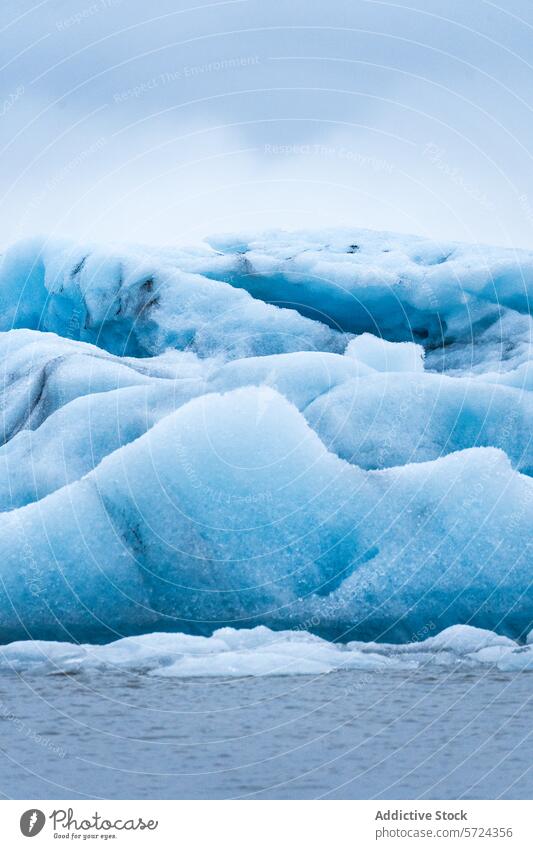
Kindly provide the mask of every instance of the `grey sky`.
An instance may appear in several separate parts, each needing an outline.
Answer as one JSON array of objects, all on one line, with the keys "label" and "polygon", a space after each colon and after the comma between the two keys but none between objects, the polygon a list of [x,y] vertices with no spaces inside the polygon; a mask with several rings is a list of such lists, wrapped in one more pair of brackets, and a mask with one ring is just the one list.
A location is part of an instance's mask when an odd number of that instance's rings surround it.
[{"label": "grey sky", "polygon": [[3,0],[1,15],[2,64],[0,118],[2,156],[1,244],[32,233],[147,242],[189,242],[213,231],[273,227],[315,227],[343,224],[518,246],[533,246],[533,3],[507,0],[504,8],[483,0],[430,0],[393,3],[364,0],[248,0],[221,3],[184,0],[47,0],[39,3]]}]

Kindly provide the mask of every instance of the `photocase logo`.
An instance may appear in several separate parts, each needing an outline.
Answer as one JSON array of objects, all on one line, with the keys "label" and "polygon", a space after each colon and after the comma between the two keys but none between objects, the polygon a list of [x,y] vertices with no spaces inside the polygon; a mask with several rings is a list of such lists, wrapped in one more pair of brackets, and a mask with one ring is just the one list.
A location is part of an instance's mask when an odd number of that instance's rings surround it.
[{"label": "photocase logo", "polygon": [[46,818],[44,813],[38,809],[29,809],[23,813],[20,819],[20,829],[23,835],[27,837],[33,837],[40,833],[45,824]]}]

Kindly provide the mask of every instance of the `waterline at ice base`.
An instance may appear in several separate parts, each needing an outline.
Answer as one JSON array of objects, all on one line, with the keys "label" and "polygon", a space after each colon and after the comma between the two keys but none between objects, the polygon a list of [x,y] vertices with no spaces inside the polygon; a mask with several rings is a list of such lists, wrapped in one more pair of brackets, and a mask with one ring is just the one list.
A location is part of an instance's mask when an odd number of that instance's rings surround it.
[{"label": "waterline at ice base", "polygon": [[338,230],[325,232],[269,233],[216,237],[193,249],[105,248],[39,239],[17,244],[3,254],[0,270],[1,388],[0,511],[0,667],[69,670],[107,663],[175,676],[293,674],[416,663],[491,665],[513,672],[533,668],[531,567],[533,544],[533,395],[532,338],[533,252],[434,242],[396,234]]}]

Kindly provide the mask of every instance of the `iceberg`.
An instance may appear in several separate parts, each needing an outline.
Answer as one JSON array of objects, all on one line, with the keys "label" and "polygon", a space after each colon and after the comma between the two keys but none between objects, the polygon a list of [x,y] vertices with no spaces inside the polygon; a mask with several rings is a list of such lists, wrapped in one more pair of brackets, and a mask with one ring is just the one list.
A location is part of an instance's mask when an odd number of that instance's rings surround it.
[{"label": "iceberg", "polygon": [[530,573],[533,521],[532,399],[529,292],[533,275],[530,253],[437,244],[413,237],[357,231],[217,236],[198,249],[101,248],[33,239],[10,248],[0,262],[1,445],[0,461],[0,638],[13,662],[29,663],[49,646],[58,663],[138,663],[160,675],[277,674],[288,665],[303,675],[353,666],[422,662],[427,655],[520,670],[530,668],[529,647],[520,645],[533,626],[533,598]]}]

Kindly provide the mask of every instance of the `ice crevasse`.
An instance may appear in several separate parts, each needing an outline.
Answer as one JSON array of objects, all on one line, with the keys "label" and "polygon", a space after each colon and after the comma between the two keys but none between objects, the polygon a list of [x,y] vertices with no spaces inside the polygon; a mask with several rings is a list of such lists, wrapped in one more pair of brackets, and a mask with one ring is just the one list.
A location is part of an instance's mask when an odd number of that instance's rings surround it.
[{"label": "ice crevasse", "polygon": [[[413,662],[412,657],[378,647],[418,642],[421,634],[455,633],[453,627],[489,630],[507,648],[461,650],[467,662],[493,662],[511,670],[529,666],[529,647],[519,647],[532,627],[531,555],[533,538],[531,315],[532,253],[437,244],[413,237],[365,231],[274,233],[215,238],[195,249],[110,249],[34,239],[5,252],[0,265],[1,446],[0,454],[0,638],[3,643],[33,639],[63,644],[149,640],[131,635],[174,632],[158,642],[153,674],[211,674],[230,669],[238,633],[245,655],[259,633],[265,664],[247,659],[249,674],[272,674],[278,655],[291,656],[295,631],[305,644],[294,669],[312,672],[352,664]],[[56,657],[86,663],[107,661],[87,648],[71,655],[67,645]],[[188,640],[204,640],[210,664],[198,663]],[[169,664],[165,640],[172,641],[181,660]],[[20,641],[7,657],[25,656]]]}]

